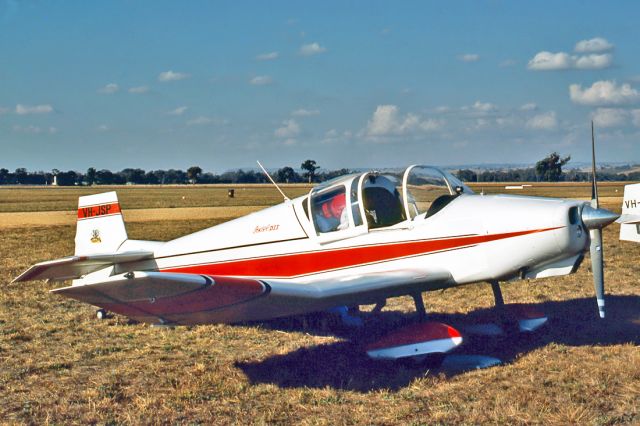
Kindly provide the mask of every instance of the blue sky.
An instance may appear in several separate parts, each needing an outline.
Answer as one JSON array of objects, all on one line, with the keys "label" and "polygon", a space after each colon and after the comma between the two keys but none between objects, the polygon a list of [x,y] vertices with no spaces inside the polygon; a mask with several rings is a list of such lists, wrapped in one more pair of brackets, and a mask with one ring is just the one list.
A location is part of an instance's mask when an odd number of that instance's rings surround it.
[{"label": "blue sky", "polygon": [[408,164],[532,163],[554,150],[580,161],[589,161],[589,121],[596,121],[599,160],[640,162],[640,46],[637,25],[640,2],[513,2],[491,1],[436,2],[324,2],[14,1],[0,0],[0,166],[33,170],[140,167],[145,169],[201,167],[214,173],[237,167],[253,167],[257,158],[270,168],[298,164],[310,157],[326,168],[398,166]]}]

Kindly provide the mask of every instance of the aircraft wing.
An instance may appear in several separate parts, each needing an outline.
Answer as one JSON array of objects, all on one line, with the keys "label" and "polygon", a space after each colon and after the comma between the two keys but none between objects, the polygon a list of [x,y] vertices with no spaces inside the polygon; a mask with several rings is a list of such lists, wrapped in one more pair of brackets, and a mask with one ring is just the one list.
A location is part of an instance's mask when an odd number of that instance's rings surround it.
[{"label": "aircraft wing", "polygon": [[393,297],[442,288],[453,280],[451,274],[444,270],[427,272],[423,270],[394,270],[377,273],[373,273],[346,275],[336,279],[311,279],[297,283],[273,280],[265,280],[270,288],[270,297],[281,298],[290,301],[322,301],[334,305],[357,303],[362,304],[376,303],[382,298]]},{"label": "aircraft wing", "polygon": [[386,298],[419,292],[443,287],[453,279],[448,272],[400,271],[346,276],[336,279],[310,280],[297,282],[236,277],[157,272],[141,272],[137,271],[112,276],[99,283],[78,285],[52,290],[52,292],[88,303],[144,322],[181,324],[226,323],[254,320],[260,320],[322,310],[342,305],[375,303]]},{"label": "aircraft wing", "polygon": [[71,256],[63,258],[39,263],[32,266],[29,269],[13,280],[15,282],[46,279],[54,281],[63,281],[69,279],[79,278],[85,275],[115,264],[149,259],[153,258],[153,252],[140,250],[142,251],[130,251],[119,253],[99,254],[80,256]]}]

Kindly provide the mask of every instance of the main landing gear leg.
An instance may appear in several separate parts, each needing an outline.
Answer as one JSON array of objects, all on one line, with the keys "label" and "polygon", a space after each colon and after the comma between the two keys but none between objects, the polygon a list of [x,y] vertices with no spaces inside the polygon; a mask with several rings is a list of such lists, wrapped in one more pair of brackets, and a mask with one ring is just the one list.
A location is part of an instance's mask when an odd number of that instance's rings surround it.
[{"label": "main landing gear leg", "polygon": [[501,324],[507,332],[516,332],[518,329],[517,323],[508,313],[505,307],[504,299],[501,290],[499,282],[495,280],[490,282],[494,297],[495,305],[497,312],[499,320]]},{"label": "main landing gear leg", "polygon": [[415,303],[417,317],[420,322],[424,321],[426,317],[426,312],[424,304],[421,293],[417,293],[412,295],[413,298]]},{"label": "main landing gear leg", "polygon": [[491,284],[494,296],[495,304],[496,308],[503,313],[504,313],[504,301],[499,282],[497,281],[491,281],[490,284]]}]

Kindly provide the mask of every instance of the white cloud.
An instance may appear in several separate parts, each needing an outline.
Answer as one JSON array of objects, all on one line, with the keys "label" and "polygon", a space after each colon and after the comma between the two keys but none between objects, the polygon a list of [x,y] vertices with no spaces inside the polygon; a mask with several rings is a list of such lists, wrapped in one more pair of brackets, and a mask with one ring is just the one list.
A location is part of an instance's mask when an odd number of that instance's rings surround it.
[{"label": "white cloud", "polygon": [[594,112],[592,114],[592,118],[595,126],[600,127],[616,127],[625,124],[626,121],[629,115],[628,111],[622,109],[612,108],[599,108]]},{"label": "white cloud", "polygon": [[184,114],[188,108],[187,106],[181,106],[171,111],[167,112],[168,115],[180,116]]},{"label": "white cloud", "polygon": [[105,132],[109,130],[109,128],[106,124],[102,124],[97,127],[97,130],[101,132]]},{"label": "white cloud", "polygon": [[547,51],[543,51],[536,54],[528,63],[528,69],[536,71],[545,71],[573,69],[602,69],[611,66],[612,62],[612,55],[608,54],[592,54],[581,56],[571,55],[564,52],[553,53]]},{"label": "white cloud", "polygon": [[336,129],[331,129],[325,132],[324,137],[321,141],[321,143],[326,144],[343,143],[349,141],[353,136],[352,132],[348,130],[340,132]]},{"label": "white cloud", "polygon": [[128,89],[128,92],[134,94],[143,94],[148,92],[149,91],[149,87],[147,86],[139,86],[135,87],[132,87]]},{"label": "white cloud", "polygon": [[210,125],[225,125],[229,123],[229,120],[223,118],[215,117],[199,116],[186,122],[187,126]]},{"label": "white cloud", "polygon": [[493,104],[489,103],[485,103],[478,101],[476,101],[472,106],[473,110],[484,112],[488,112],[497,110],[497,107]]},{"label": "white cloud", "polygon": [[15,110],[16,114],[20,115],[35,114],[47,114],[53,112],[53,107],[48,104],[44,104],[40,105],[30,106],[19,104],[17,104]]},{"label": "white cloud", "polygon": [[281,138],[293,138],[300,133],[300,127],[298,123],[293,119],[283,120],[283,125],[275,130],[274,133],[275,136]]},{"label": "white cloud", "polygon": [[400,127],[398,113],[398,107],[394,105],[379,105],[374,112],[372,117],[368,122],[366,129],[366,133],[370,136],[383,136],[399,132]]},{"label": "white cloud", "polygon": [[1,107],[0,108],[0,115],[1,115],[5,114],[9,112],[9,108]]},{"label": "white cloud", "polygon": [[257,76],[251,79],[249,82],[251,85],[255,85],[259,86],[268,85],[272,84],[273,82],[272,78],[269,76],[264,75],[262,76]]},{"label": "white cloud", "polygon": [[419,123],[419,128],[424,131],[433,131],[437,130],[442,127],[443,123],[443,121],[441,120],[431,119],[427,119],[422,121]]},{"label": "white cloud", "polygon": [[601,69],[610,67],[612,63],[612,54],[590,54],[583,56],[577,57],[575,60],[575,68],[580,69]]},{"label": "white cloud", "polygon": [[32,125],[24,126],[18,125],[14,125],[13,127],[13,131],[19,133],[33,134],[37,134],[41,133],[42,129],[40,127]]},{"label": "white cloud", "polygon": [[279,57],[279,53],[276,51],[273,52],[263,53],[256,56],[256,60],[263,61],[275,60]]},{"label": "white cloud", "polygon": [[325,138],[336,138],[338,135],[338,131],[335,129],[329,129],[325,134]]},{"label": "white cloud", "polygon": [[163,72],[161,72],[158,76],[158,81],[162,82],[166,82],[182,80],[187,78],[191,75],[185,73],[179,72],[175,72],[171,70]]},{"label": "white cloud", "polygon": [[536,115],[529,119],[526,123],[526,127],[530,129],[545,130],[551,130],[556,128],[558,124],[555,111],[548,111],[550,112],[543,113]]},{"label": "white cloud", "polygon": [[25,126],[15,125],[13,127],[13,131],[18,133],[33,134],[44,134],[42,133],[54,134],[58,132],[58,129],[54,127],[44,128],[37,126],[31,125]]},{"label": "white cloud", "polygon": [[607,51],[611,50],[615,47],[605,39],[600,37],[596,37],[591,39],[579,41],[575,46],[574,51],[580,53],[595,53]]},{"label": "white cloud", "polygon": [[505,116],[496,118],[495,121],[498,126],[502,128],[515,126],[520,122],[518,118],[513,116],[514,115],[507,115]]},{"label": "white cloud", "polygon": [[609,128],[625,126],[629,124],[629,120],[635,127],[640,127],[640,109],[634,109],[628,110],[620,108],[598,108],[591,114],[594,124],[598,127]]},{"label": "white cloud", "polygon": [[310,110],[302,108],[291,112],[291,115],[301,117],[319,115],[320,111],[316,109],[314,110]]},{"label": "white cloud", "polygon": [[516,65],[516,61],[512,59],[505,59],[507,60],[503,60],[499,65],[501,67],[510,67]]},{"label": "white cloud", "polygon": [[[491,103],[487,102],[476,101],[473,105],[466,105],[459,108],[459,111],[463,112],[465,115],[475,117],[480,116],[484,116],[494,112],[498,110],[497,106]],[[445,111],[437,111],[440,112],[447,112]]]},{"label": "white cloud", "polygon": [[471,54],[467,53],[469,54],[463,54],[458,56],[458,58],[460,61],[467,62],[475,62],[479,60],[480,59],[480,55],[478,54]]},{"label": "white cloud", "polygon": [[408,113],[404,117],[400,116],[398,107],[395,105],[379,105],[374,112],[364,131],[365,135],[371,137],[380,137],[406,134],[411,132],[422,131],[434,131],[442,126],[442,120],[428,119],[424,120],[416,114]]},{"label": "white cloud", "polygon": [[528,63],[528,68],[532,70],[554,70],[567,69],[571,67],[571,62],[570,55],[564,52],[554,53],[546,51],[543,51],[536,54]]},{"label": "white cloud", "polygon": [[591,87],[583,90],[581,85],[577,84],[573,84],[569,86],[570,96],[571,100],[577,104],[594,106],[617,105],[630,104],[640,102],[640,92],[633,88],[628,84],[617,85],[615,81],[604,80],[595,82]]},{"label": "white cloud", "polygon": [[204,125],[210,124],[214,121],[212,119],[204,116],[200,116],[198,117],[187,121],[187,126]]},{"label": "white cloud", "polygon": [[113,94],[119,91],[119,85],[115,83],[110,83],[99,89],[98,90],[99,93],[106,94]]},{"label": "white cloud", "polygon": [[491,121],[488,120],[484,118],[477,118],[474,123],[473,126],[475,129],[482,129],[487,128],[492,124]]},{"label": "white cloud", "polygon": [[532,111],[537,110],[538,106],[534,103],[525,103],[527,104],[523,104],[520,108],[521,111]]},{"label": "white cloud", "polygon": [[326,52],[327,49],[325,47],[321,46],[316,42],[308,44],[301,46],[300,50],[300,54],[304,56],[310,56]]}]

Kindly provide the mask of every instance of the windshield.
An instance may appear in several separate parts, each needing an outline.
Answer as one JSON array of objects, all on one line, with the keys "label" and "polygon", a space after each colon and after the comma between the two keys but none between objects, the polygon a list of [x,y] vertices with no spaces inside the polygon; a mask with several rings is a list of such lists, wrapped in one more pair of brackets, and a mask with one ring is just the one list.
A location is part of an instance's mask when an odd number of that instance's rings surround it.
[{"label": "windshield", "polygon": [[412,219],[421,215],[428,217],[433,215],[439,211],[457,196],[463,194],[471,194],[473,191],[452,175],[437,168],[429,166],[411,166],[404,172],[403,183],[403,193],[405,201],[405,206],[406,214]]}]

